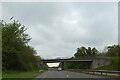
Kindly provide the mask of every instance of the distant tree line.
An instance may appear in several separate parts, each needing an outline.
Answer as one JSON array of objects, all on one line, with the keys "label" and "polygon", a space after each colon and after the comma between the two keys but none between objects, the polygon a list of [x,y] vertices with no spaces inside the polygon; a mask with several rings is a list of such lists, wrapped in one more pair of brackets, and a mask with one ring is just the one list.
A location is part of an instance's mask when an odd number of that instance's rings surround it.
[{"label": "distant tree line", "polygon": [[37,60],[38,62],[41,58],[40,56],[36,56],[37,53],[36,52],[34,48],[29,45],[28,46],[28,42],[32,39],[31,38],[26,32],[27,29],[26,29],[24,25],[23,25],[17,21],[15,21],[15,20],[9,23],[4,22],[6,21],[1,20],[0,22],[0,26],[2,29],[2,67],[3,71],[10,70],[21,70],[26,71],[36,69],[38,68],[37,64]]},{"label": "distant tree line", "polygon": [[105,47],[104,51],[102,52],[98,51],[95,47],[93,48],[89,47],[87,48],[83,46],[79,48],[77,48],[75,55],[74,53],[75,58],[79,58],[85,56],[85,57],[94,56],[106,56],[111,57],[120,56],[120,45],[111,45],[113,46],[109,46]]}]

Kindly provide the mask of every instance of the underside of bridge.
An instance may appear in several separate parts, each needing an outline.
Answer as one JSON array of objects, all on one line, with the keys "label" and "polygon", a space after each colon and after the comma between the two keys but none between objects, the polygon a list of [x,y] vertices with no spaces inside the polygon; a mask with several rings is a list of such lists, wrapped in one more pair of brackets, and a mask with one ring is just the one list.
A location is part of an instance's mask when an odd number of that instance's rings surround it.
[{"label": "underside of bridge", "polygon": [[92,67],[92,60],[45,60],[42,62],[47,63],[53,63],[60,62],[59,67],[60,67],[65,70],[66,69],[91,69]]}]

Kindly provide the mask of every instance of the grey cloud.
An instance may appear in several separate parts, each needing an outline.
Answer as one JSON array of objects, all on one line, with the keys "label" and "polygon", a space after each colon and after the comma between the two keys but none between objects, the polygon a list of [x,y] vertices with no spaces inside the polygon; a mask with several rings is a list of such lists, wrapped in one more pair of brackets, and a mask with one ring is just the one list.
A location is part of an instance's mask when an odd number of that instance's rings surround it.
[{"label": "grey cloud", "polygon": [[28,29],[27,31],[32,38],[32,39],[29,44],[35,48],[42,57],[47,58],[51,58],[56,56],[69,57],[73,56],[77,47],[84,46],[89,47],[87,46],[95,47],[100,50],[104,48],[104,46],[115,44],[117,44],[117,36],[118,32],[117,25],[117,4],[113,3],[48,3],[50,2],[44,3],[40,2],[38,3],[3,3],[3,17],[6,21],[11,16],[13,16],[26,26]]}]

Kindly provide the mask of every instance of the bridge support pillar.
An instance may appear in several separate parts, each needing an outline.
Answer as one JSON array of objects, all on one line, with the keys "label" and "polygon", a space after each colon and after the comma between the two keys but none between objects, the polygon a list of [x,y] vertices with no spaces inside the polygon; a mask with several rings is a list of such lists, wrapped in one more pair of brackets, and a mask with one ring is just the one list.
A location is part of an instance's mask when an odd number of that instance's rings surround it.
[{"label": "bridge support pillar", "polygon": [[67,69],[67,63],[65,62],[63,62],[63,69]]},{"label": "bridge support pillar", "polygon": [[90,63],[86,63],[86,69],[92,69],[92,62],[88,62]]},{"label": "bridge support pillar", "polygon": [[60,62],[59,67],[63,68],[63,64],[64,63]]},{"label": "bridge support pillar", "polygon": [[67,65],[66,62],[61,62],[59,66],[60,67],[63,69],[67,69]]}]

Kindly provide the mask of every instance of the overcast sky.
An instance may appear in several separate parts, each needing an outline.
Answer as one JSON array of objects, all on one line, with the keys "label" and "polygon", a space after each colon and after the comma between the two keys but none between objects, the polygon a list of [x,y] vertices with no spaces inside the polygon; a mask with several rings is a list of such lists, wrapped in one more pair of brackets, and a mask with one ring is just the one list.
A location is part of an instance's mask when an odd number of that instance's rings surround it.
[{"label": "overcast sky", "polygon": [[48,2],[44,3],[40,2],[28,2],[18,3],[20,2],[13,3],[5,2],[3,3],[2,4],[2,10],[3,16],[2,16],[5,21],[10,22],[9,20],[11,16],[14,16],[14,20],[18,20],[27,27],[27,32],[32,38],[32,39],[29,44],[35,48],[37,50],[38,54],[44,58],[55,58],[58,56],[64,57],[64,58],[68,57],[72,57],[76,51],[76,48],[83,46],[89,47],[95,47],[99,50],[101,50],[106,46],[110,45],[117,44],[118,38],[118,8],[117,3],[94,3],[87,3],[89,2],[84,3],[80,2],[76,3],[63,3],[56,3]]}]

